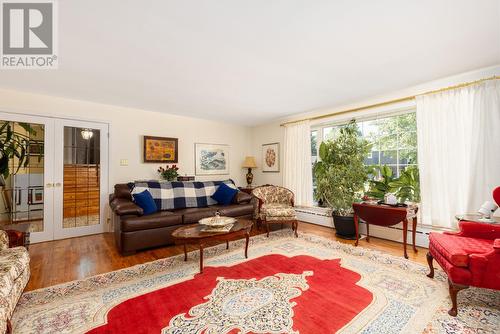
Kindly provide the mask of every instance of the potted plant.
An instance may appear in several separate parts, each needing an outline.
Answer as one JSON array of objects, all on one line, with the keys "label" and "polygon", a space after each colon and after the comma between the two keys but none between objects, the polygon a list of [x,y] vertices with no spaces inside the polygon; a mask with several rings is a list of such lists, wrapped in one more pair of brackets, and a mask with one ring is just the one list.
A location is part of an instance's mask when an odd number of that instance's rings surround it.
[{"label": "potted plant", "polygon": [[[27,167],[29,163],[29,157],[28,150],[30,139],[30,135],[36,135],[35,131],[29,124],[20,122],[16,124],[26,131],[26,134],[20,133],[15,131],[12,122],[4,121],[0,128],[0,173],[1,177],[6,178],[11,174],[15,174],[22,167]],[[13,158],[18,158],[17,167],[15,171],[10,171],[9,163]]]},{"label": "potted plant", "polygon": [[316,179],[316,200],[320,201],[332,208],[332,214],[336,230],[336,234],[340,237],[348,239],[356,239],[352,206],[353,202],[359,201],[361,197],[364,185],[367,180],[368,172],[364,164],[364,160],[370,149],[369,142],[361,138],[356,122],[353,120],[347,125],[341,128],[338,137],[330,141],[322,142],[319,148],[319,153],[320,161],[316,162],[313,169]]},{"label": "potted plant", "polygon": [[380,177],[369,181],[369,190],[365,193],[368,197],[383,200],[386,193],[392,192],[392,184],[395,179],[393,176],[393,172],[391,168],[386,165],[381,166],[372,166],[372,175],[378,170]]},{"label": "potted plant", "polygon": [[366,193],[367,196],[378,199],[383,200],[386,193],[394,193],[400,203],[408,202],[413,203],[418,203],[420,200],[419,170],[417,166],[408,166],[401,173],[399,178],[394,178],[391,168],[385,165],[374,167],[379,169],[381,178],[380,180],[371,180],[369,189]]},{"label": "potted plant", "polygon": [[175,165],[171,165],[173,166],[167,166],[164,168],[160,166],[158,169],[158,172],[164,180],[168,181],[172,181],[176,180],[178,176],[178,172],[179,168]]}]

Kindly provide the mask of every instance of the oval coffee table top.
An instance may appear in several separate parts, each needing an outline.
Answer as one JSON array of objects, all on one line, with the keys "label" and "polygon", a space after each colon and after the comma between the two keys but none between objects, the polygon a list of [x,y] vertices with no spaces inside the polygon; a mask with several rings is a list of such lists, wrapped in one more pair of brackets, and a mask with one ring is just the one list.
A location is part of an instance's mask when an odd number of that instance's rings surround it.
[{"label": "oval coffee table top", "polygon": [[199,224],[185,226],[177,229],[172,233],[172,237],[176,239],[199,239],[225,235],[235,232],[248,229],[252,226],[253,222],[248,219],[237,219],[232,228],[227,232],[206,232],[201,230],[207,226]]}]

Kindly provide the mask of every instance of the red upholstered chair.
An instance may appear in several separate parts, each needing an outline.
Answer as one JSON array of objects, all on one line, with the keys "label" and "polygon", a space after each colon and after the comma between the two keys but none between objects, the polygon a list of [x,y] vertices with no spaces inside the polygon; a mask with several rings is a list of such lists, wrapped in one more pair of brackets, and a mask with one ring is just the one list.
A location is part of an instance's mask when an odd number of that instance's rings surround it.
[{"label": "red upholstered chair", "polygon": [[[453,316],[457,316],[457,295],[459,291],[470,286],[500,290],[500,225],[466,221],[460,221],[459,225],[460,231],[456,233],[449,232],[439,233],[430,232],[429,241],[429,251],[427,255],[430,272],[427,276],[433,279],[434,275],[433,259],[435,259],[448,275],[449,291],[452,302],[452,307],[448,313]],[[496,202],[500,204],[500,186],[494,190],[493,195]]]}]

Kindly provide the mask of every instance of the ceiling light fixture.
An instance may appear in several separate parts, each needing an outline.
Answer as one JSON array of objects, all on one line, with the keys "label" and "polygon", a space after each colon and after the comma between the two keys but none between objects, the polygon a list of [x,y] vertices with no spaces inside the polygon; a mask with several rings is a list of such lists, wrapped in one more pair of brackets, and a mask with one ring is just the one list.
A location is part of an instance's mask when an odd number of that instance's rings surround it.
[{"label": "ceiling light fixture", "polygon": [[93,136],[93,131],[90,129],[83,129],[82,131],[81,129],[81,134],[82,138],[86,140],[90,140]]}]

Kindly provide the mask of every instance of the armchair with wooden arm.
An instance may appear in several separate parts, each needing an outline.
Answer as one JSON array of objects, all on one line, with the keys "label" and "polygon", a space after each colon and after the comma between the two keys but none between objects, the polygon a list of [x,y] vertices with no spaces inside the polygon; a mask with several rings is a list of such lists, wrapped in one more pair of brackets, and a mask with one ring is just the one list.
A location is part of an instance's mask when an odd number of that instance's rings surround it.
[{"label": "armchair with wooden arm", "polygon": [[267,185],[265,186],[257,187],[252,191],[252,195],[258,199],[258,203],[256,217],[259,223],[265,223],[267,231],[267,236],[269,236],[269,223],[291,223],[294,232],[296,237],[298,236],[297,231],[298,223],[294,207],[294,195],[292,191],[286,188],[277,186]]},{"label": "armchair with wooden arm", "polygon": [[468,221],[461,221],[459,224],[460,232],[429,233],[429,250],[427,258],[430,269],[429,277],[434,278],[433,260],[435,259],[447,274],[448,278],[450,296],[452,301],[452,307],[448,313],[455,317],[457,313],[457,294],[461,290],[472,286],[491,289],[500,290],[500,225]]}]

